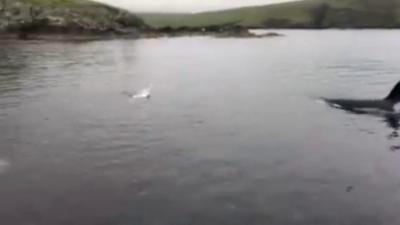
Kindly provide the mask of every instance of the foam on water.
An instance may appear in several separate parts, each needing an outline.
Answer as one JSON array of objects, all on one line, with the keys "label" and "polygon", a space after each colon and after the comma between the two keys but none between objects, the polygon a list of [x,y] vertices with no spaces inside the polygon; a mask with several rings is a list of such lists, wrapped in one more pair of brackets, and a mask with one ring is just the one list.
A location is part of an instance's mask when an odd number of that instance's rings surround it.
[{"label": "foam on water", "polygon": [[149,98],[151,95],[151,90],[150,88],[146,88],[146,89],[141,90],[136,93],[131,97],[136,99],[139,98]]},{"label": "foam on water", "polygon": [[138,91],[132,94],[130,94],[131,99],[141,99],[145,98],[149,99],[151,97],[151,93],[153,86],[151,83],[149,86]]}]

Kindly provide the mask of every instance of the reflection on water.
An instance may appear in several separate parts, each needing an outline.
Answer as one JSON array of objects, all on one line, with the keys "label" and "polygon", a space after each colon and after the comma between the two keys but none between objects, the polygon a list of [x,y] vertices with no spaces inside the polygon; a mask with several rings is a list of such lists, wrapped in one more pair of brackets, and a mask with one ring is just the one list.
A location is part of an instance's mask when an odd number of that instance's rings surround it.
[{"label": "reflection on water", "polygon": [[387,115],[384,119],[388,126],[388,127],[392,129],[392,131],[388,136],[388,140],[394,142],[398,142],[390,146],[390,150],[394,152],[396,152],[400,150],[400,142],[396,139],[399,139],[399,132],[400,124],[399,122],[400,118],[400,114],[397,114],[393,115]]},{"label": "reflection on water", "polygon": [[[335,109],[339,109],[347,112],[353,114],[362,116],[364,115],[374,117],[382,118],[382,120],[387,126],[390,130],[390,134],[386,136],[390,142],[400,137],[399,136],[398,131],[400,126],[399,122],[400,118],[400,113],[395,110],[394,111],[390,111],[378,110],[378,109],[371,111],[355,108],[342,107],[342,106],[326,102],[326,104]],[[389,149],[394,152],[400,150],[400,145],[395,144],[395,145],[390,146]],[[368,129],[360,129],[360,131],[370,134],[374,134],[377,133]]]},{"label": "reflection on water", "polygon": [[[280,31],[286,34],[285,38],[269,39],[231,39],[189,38],[138,40],[123,40],[77,43],[43,42],[0,42],[0,224],[14,225],[29,224],[85,225],[162,224],[237,225],[264,224],[333,224],[394,225],[400,223],[398,212],[400,187],[399,154],[391,152],[399,149],[399,120],[397,116],[380,117],[347,113],[316,102],[320,97],[353,98],[372,98],[386,95],[389,87],[398,81],[399,31]],[[124,93],[145,88],[152,84],[150,99],[137,100],[132,104]]]}]

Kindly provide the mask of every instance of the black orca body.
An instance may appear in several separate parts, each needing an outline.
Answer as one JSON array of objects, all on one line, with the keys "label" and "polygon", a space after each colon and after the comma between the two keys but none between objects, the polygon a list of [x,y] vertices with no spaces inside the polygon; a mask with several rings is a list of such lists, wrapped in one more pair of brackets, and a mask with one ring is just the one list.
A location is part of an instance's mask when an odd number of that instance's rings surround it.
[{"label": "black orca body", "polygon": [[400,103],[400,82],[398,82],[392,90],[388,96],[383,99],[367,99],[363,100],[353,99],[324,99],[329,105],[346,110],[358,113],[366,113],[370,110],[379,110],[389,112],[394,112],[394,106],[398,103]]},{"label": "black orca body", "polygon": [[394,103],[391,101],[385,99],[381,100],[380,99],[372,100],[363,100],[341,99],[325,99],[326,102],[330,105],[334,107],[340,108],[345,110],[354,111],[373,110],[373,109],[386,111],[390,112],[394,111]]}]

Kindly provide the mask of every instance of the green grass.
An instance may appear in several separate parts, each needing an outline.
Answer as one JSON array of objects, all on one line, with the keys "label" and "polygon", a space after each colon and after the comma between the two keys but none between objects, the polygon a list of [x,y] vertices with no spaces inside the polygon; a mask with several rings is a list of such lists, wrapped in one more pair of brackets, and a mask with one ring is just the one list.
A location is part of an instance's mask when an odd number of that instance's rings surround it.
[{"label": "green grass", "polygon": [[394,13],[395,17],[391,23],[396,24],[400,21],[400,0],[304,0],[300,1],[263,6],[249,7],[218,11],[193,14],[172,14],[150,13],[139,14],[145,21],[149,25],[155,27],[162,27],[169,26],[173,27],[186,26],[192,27],[235,22],[244,26],[259,27],[264,27],[267,20],[279,20],[290,21],[291,25],[297,24],[311,26],[313,19],[310,12],[315,8],[323,3],[327,4],[331,7],[327,17],[329,23],[334,25],[337,24],[341,25],[346,24],[350,26],[354,23],[361,26],[383,26],[389,21],[381,21],[380,17],[388,12]]}]

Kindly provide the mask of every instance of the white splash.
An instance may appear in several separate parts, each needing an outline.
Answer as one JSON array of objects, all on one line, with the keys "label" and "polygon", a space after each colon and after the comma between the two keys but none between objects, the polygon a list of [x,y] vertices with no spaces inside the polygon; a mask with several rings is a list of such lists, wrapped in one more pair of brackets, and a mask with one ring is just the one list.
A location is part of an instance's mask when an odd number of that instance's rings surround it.
[{"label": "white splash", "polygon": [[141,98],[145,98],[149,99],[151,96],[151,91],[153,86],[150,84],[147,88],[141,89],[143,90],[138,91],[132,95],[132,98],[136,99]]},{"label": "white splash", "polygon": [[124,92],[122,93],[130,97],[131,100],[138,99],[144,99],[142,98],[150,99],[151,97],[151,93],[153,86],[151,83],[149,86],[145,88],[133,93],[129,92]]}]

